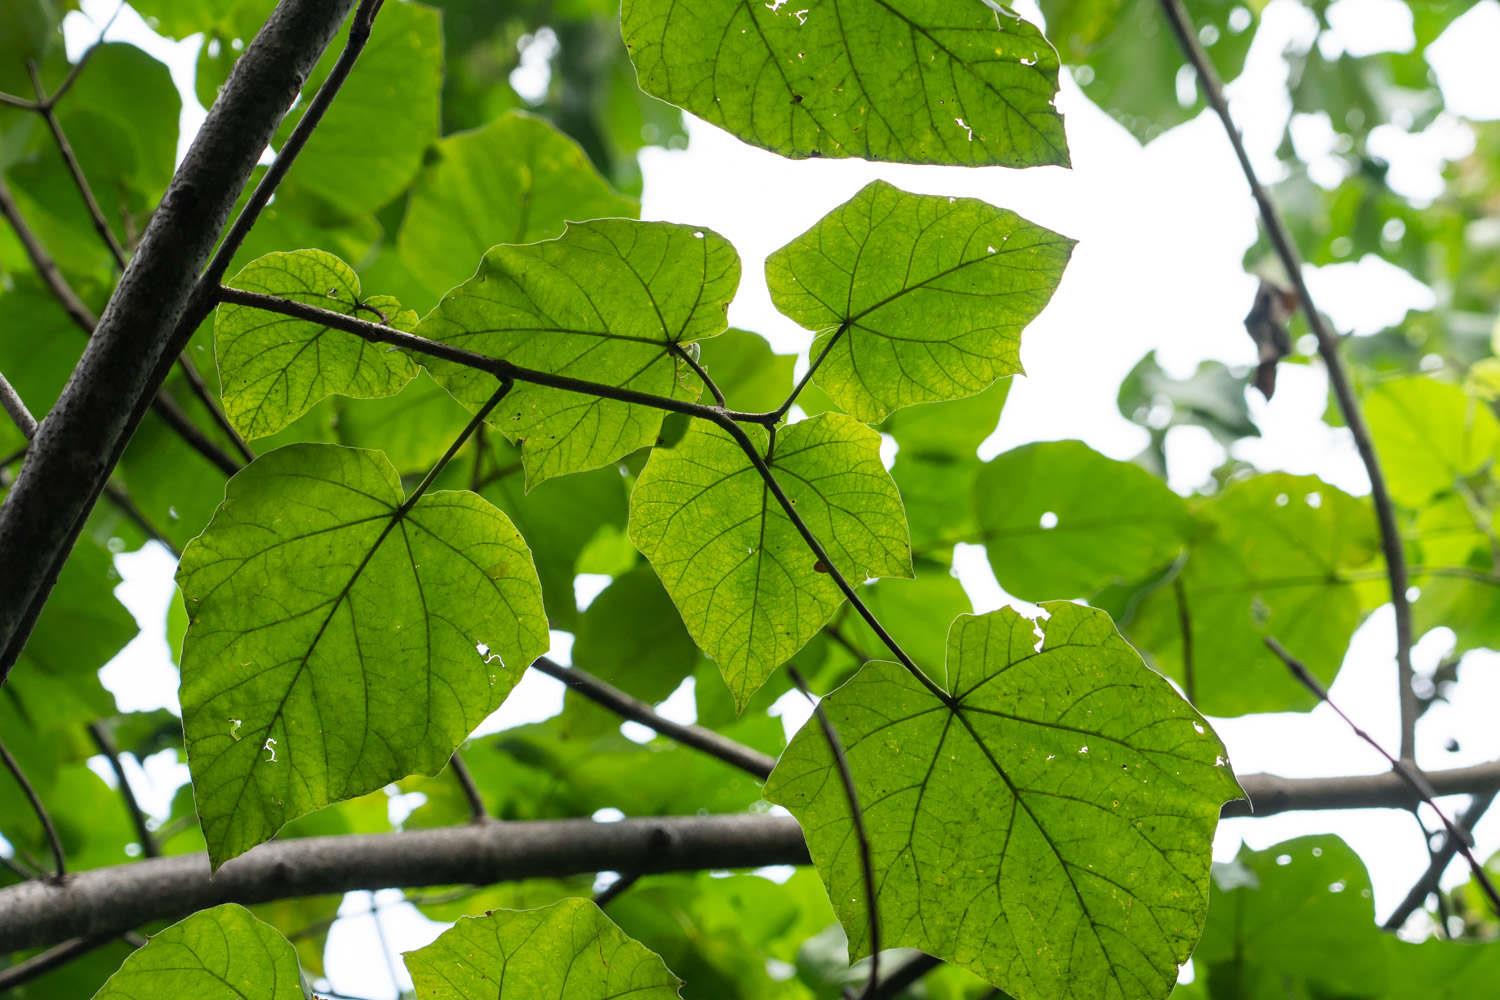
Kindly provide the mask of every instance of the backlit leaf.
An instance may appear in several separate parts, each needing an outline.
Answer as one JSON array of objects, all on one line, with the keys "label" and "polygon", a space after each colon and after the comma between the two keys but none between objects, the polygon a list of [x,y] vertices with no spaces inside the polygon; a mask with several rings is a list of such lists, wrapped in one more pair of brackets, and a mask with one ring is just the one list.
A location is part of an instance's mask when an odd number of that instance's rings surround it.
[{"label": "backlit leaf", "polygon": [[143,997],[191,997],[195,1000],[306,1000],[295,952],[283,936],[238,904],[225,904],[198,912],[152,936],[146,946],[132,953],[96,995],[94,1000],[136,1000]]},{"label": "backlit leaf", "polygon": [[1153,589],[1126,631],[1157,667],[1181,683],[1197,706],[1210,715],[1311,708],[1313,697],[1264,646],[1263,636],[1274,636],[1327,684],[1340,667],[1350,636],[1370,605],[1364,590],[1383,586],[1374,521],[1366,504],[1314,477],[1274,473],[1236,482],[1196,508],[1202,525],[1180,573],[1180,592],[1172,582]]},{"label": "backlit leaf", "polygon": [[1427,377],[1412,377],[1382,383],[1366,394],[1363,403],[1392,497],[1400,503],[1417,508],[1438,494],[1456,489],[1459,481],[1500,458],[1500,423],[1487,405],[1465,393],[1462,388]]},{"label": "backlit leaf", "polygon": [[842,0],[824,4],[784,0],[708,0],[690,5],[663,0],[625,0],[622,14],[625,40],[645,90],[726,129],[743,140],[790,157],[858,157],[899,162],[1023,166],[1069,163],[1061,117],[1054,107],[1058,67],[1056,53],[1035,27],[1000,5],[929,0],[890,0],[860,4]]},{"label": "backlit leaf", "polygon": [[464,279],[474,261],[495,245],[530,243],[562,235],[565,222],[612,217],[636,217],[638,203],[614,191],[590,164],[581,147],[544,120],[513,111],[478,129],[446,136],[436,145],[431,161],[415,181],[397,241],[402,265],[436,297]]},{"label": "backlit leaf", "polygon": [[[675,448],[653,452],[631,497],[630,537],[655,568],[695,641],[719,666],[740,710],[771,673],[809,641],[842,603],[842,595],[738,445],[722,430],[694,425]],[[824,414],[779,430],[771,468],[799,514],[825,546],[835,567],[855,582],[874,577],[911,575],[909,541],[899,493],[879,459],[879,435],[842,414]]]},{"label": "backlit leaf", "polygon": [[323,445],[294,445],[263,456],[231,480],[225,501],[206,530],[185,549],[177,574],[191,618],[183,649],[181,698],[188,756],[205,837],[215,866],[272,836],[288,821],[332,802],[362,794],[412,772],[436,773],[468,733],[501,702],[548,640],[539,586],[529,552],[507,517],[477,496],[459,492],[430,493],[405,512],[397,472],[380,453]]},{"label": "backlit leaf", "polygon": [[976,518],[996,579],[1007,592],[1027,600],[1088,597],[1113,584],[1134,582],[1170,562],[1187,541],[1190,521],[1186,504],[1169,489],[1164,481],[1138,466],[1104,457],[1077,440],[1026,445],[1000,455],[984,466],[973,488]]},{"label": "backlit leaf", "polygon": [[[1039,624],[1011,610],[957,618],[949,633],[945,704],[894,662],[874,662],[822,702],[845,747],[873,852],[884,947],[915,947],[973,971],[1020,1000],[1131,1000],[1166,997],[1200,932],[1208,903],[1209,848],[1222,801],[1239,794],[1221,745],[1192,708],[1119,637],[1106,613],[1069,603],[1051,603]],[[793,811],[807,835],[810,850],[857,956],[868,953],[869,937],[858,847],[831,753],[818,726],[803,726],[767,783],[767,797]]]},{"label": "backlit leaf", "polygon": [[1020,332],[1049,301],[1070,255],[1074,242],[982,201],[910,194],[877,180],[767,260],[767,280],[776,308],[816,334],[810,356],[819,362],[814,379],[844,411],[871,423],[904,406],[972,395],[1020,369]]},{"label": "backlit leaf", "polygon": [[[728,242],[708,230],[664,223],[605,220],[571,225],[560,239],[522,246],[497,246],[486,255],[474,277],[449,293],[419,325],[419,335],[525,367],[660,395],[693,399],[700,389],[683,356],[693,342],[724,331],[727,306],[739,282],[739,258]],[[489,422],[512,441],[522,442],[528,486],[562,474],[597,468],[656,441],[663,411],[583,394],[532,385],[518,385],[491,414]],[[430,362],[434,376],[462,402],[476,410],[494,392],[493,376],[445,362]]]},{"label": "backlit leaf", "polygon": [[500,995],[510,1000],[601,1000],[630,996],[634,1000],[676,1000],[680,983],[657,955],[626,935],[589,899],[569,898],[536,910],[497,910],[481,917],[464,917],[429,946],[404,955],[420,1000],[489,1000]]},{"label": "backlit leaf", "polygon": [[[260,438],[279,431],[324,398],[334,394],[366,398],[394,395],[414,378],[419,368],[406,354],[313,322],[226,302],[217,310],[214,331],[224,409],[232,424],[248,438]],[[389,296],[364,297],[355,271],[336,257],[318,249],[271,253],[250,263],[228,282],[235,288],[273,296],[410,330],[417,318]]]}]

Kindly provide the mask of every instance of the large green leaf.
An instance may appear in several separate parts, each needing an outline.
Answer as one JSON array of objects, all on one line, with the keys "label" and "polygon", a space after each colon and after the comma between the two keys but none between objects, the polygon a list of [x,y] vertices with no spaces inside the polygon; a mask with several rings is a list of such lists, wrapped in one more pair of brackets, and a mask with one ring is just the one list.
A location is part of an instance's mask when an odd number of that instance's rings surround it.
[{"label": "large green leaf", "polygon": [[94,1000],[137,1000],[142,997],[191,997],[195,1000],[306,1000],[294,948],[273,928],[257,919],[245,907],[230,903],[202,910],[152,936],[147,945],[131,954],[97,994]]},{"label": "large green leaf", "polygon": [[1202,524],[1177,581],[1153,589],[1126,630],[1157,666],[1180,682],[1198,707],[1210,716],[1309,708],[1316,700],[1264,646],[1264,636],[1275,637],[1325,683],[1331,681],[1342,661],[1351,635],[1382,585],[1374,520],[1366,504],[1314,477],[1274,473],[1234,483],[1196,509]]},{"label": "large green leaf", "polygon": [[818,365],[814,380],[842,409],[872,423],[903,406],[976,394],[1001,377],[1019,372],[1020,332],[1049,301],[1072,251],[1073,241],[979,200],[910,194],[877,180],[767,260],[767,280],[776,308],[817,334],[810,352]]},{"label": "large green leaf", "polygon": [[579,617],[572,653],[573,664],[641,698],[655,703],[665,698],[694,670],[699,654],[670,598],[649,566],[639,565],[614,580]]},{"label": "large green leaf", "polygon": [[1233,863],[1216,867],[1209,921],[1195,958],[1207,975],[1213,1000],[1251,1000],[1259,997],[1308,995],[1288,989],[1290,982],[1302,981],[1328,996],[1378,996],[1386,979],[1386,953],[1374,919],[1370,881],[1357,855],[1336,836],[1314,836],[1282,843],[1261,851],[1241,850]]},{"label": "large green leaf", "polygon": [[[428,144],[437,140],[443,61],[440,15],[433,7],[403,0],[382,5],[367,45],[300,156],[285,183],[286,193],[311,193],[351,216],[372,212],[402,193],[418,171]],[[327,49],[302,92],[311,96],[327,77],[344,48],[348,27]],[[282,122],[277,141],[283,140],[300,119],[305,103]]]},{"label": "large green leaf", "polygon": [[1486,404],[1467,395],[1461,387],[1426,377],[1411,377],[1382,383],[1364,395],[1363,404],[1392,498],[1407,506],[1420,507],[1437,494],[1454,490],[1461,480],[1500,457],[1500,423]]},{"label": "large green leaf", "polygon": [[187,749],[203,831],[215,866],[274,835],[286,821],[335,801],[370,791],[414,771],[436,773],[467,734],[501,702],[549,640],[539,588],[529,552],[507,517],[473,493],[433,492],[405,511],[397,472],[380,453],[323,445],[294,445],[265,455],[230,480],[225,501],[206,530],[186,548],[177,573],[191,619],[183,647],[181,700]]},{"label": "large green leaf", "polygon": [[[1200,931],[1208,904],[1209,848],[1222,801],[1239,794],[1220,743],[1189,705],[1121,639],[1105,613],[1066,602],[1045,605],[1050,617],[1037,623],[1011,610],[958,618],[949,632],[945,703],[894,662],[874,662],[822,702],[844,746],[862,807],[875,869],[884,946],[912,946],[974,971],[1020,1000],[1131,1000],[1167,996]],[[804,726],[782,756],[765,791],[797,817],[856,955],[867,953],[870,944],[858,847],[831,751],[818,726]]]},{"label": "large green leaf", "polygon": [[510,1000],[601,1000],[628,996],[638,1000],[672,1000],[679,996],[679,981],[656,954],[623,933],[593,902],[573,897],[536,910],[496,910],[482,917],[464,917],[429,946],[404,955],[420,1000],[489,1000],[500,995]]},{"label": "large green leaf", "polygon": [[1089,597],[1114,584],[1135,582],[1170,562],[1187,542],[1190,521],[1186,504],[1160,479],[1137,465],[1108,459],[1075,440],[1026,445],[1000,455],[985,465],[974,486],[976,517],[996,579],[1009,593],[1027,600]]},{"label": "large green leaf", "polygon": [[[485,255],[476,276],[448,293],[417,329],[420,335],[529,368],[665,396],[694,398],[700,390],[683,355],[692,343],[725,330],[727,307],[739,282],[739,258],[730,244],[713,232],[686,226],[617,219],[571,225],[560,239],[523,246],[497,246]],[[529,486],[555,476],[597,468],[656,441],[663,411],[588,395],[530,385],[517,385],[488,419],[508,439],[521,443]],[[471,409],[480,406],[494,392],[492,376],[443,361],[428,363],[438,381]]]},{"label": "large green leaf", "polygon": [[979,540],[972,504],[954,503],[955,497],[969,496],[982,466],[977,454],[980,444],[995,430],[1013,380],[1005,378],[981,393],[956,400],[915,406],[895,412],[880,427],[894,438],[899,448],[891,472],[903,496],[915,551],[942,559],[955,542]]},{"label": "large green leaf", "polygon": [[[630,537],[653,565],[696,642],[718,665],[741,710],[767,677],[811,639],[843,601],[842,595],[737,443],[719,428],[697,425],[673,449],[655,451],[640,476],[631,498]],[[770,467],[800,516],[825,547],[835,567],[851,580],[911,575],[909,540],[899,493],[879,459],[879,435],[842,414],[823,414],[779,430]]]},{"label": "large green leaf", "polygon": [[[394,395],[416,376],[418,366],[404,353],[316,323],[227,302],[217,309],[214,330],[224,412],[246,438],[263,437],[282,429],[322,399],[334,394],[368,398]],[[415,327],[417,317],[388,296],[363,297],[358,276],[344,261],[319,249],[272,253],[250,263],[227,283],[235,287],[380,322],[407,330]]]},{"label": "large green leaf", "polygon": [[614,191],[592,166],[581,147],[540,118],[514,111],[477,130],[446,136],[435,148],[431,162],[415,181],[397,240],[402,265],[435,296],[441,294],[466,277],[471,263],[497,244],[523,244],[560,236],[566,222],[611,217],[636,217],[638,203]]},{"label": "large green leaf", "polygon": [[881,0],[800,5],[786,0],[709,0],[691,5],[664,0],[625,0],[622,13],[625,41],[638,70],[641,88],[732,132],[741,139],[790,157],[858,157],[899,162],[1023,166],[1069,163],[1061,116],[1055,110],[1058,64],[1055,52],[1037,28],[997,3],[955,3],[950,0]]}]

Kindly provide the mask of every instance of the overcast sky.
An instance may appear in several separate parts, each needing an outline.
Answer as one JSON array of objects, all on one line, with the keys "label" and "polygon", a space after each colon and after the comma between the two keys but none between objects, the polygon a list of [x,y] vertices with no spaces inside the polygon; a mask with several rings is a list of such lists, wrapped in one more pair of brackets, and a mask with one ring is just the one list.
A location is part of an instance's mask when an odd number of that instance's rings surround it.
[{"label": "overcast sky", "polygon": [[[1116,459],[1131,458],[1147,443],[1144,432],[1119,417],[1114,400],[1119,381],[1149,349],[1173,374],[1186,375],[1207,358],[1245,366],[1255,358],[1241,323],[1255,286],[1240,262],[1257,231],[1254,210],[1218,121],[1206,113],[1143,147],[1081,95],[1065,76],[1061,100],[1075,167],[1021,170],[898,166],[850,161],[791,161],[751,147],[695,119],[686,151],[647,150],[643,217],[709,226],[730,239],[744,259],[744,277],[730,322],[764,334],[780,352],[804,351],[811,337],[771,307],[762,272],[763,259],[876,177],[915,192],[981,197],[1080,241],[1056,298],[1022,339],[1026,376],[1016,378],[999,429],[980,450],[984,458],[1029,441],[1077,437]],[[1368,492],[1364,475],[1345,433],[1322,424],[1327,386],[1317,366],[1287,366],[1281,373],[1274,403],[1249,396],[1262,437],[1239,445],[1236,456],[1264,468],[1313,473],[1353,493]],[[1391,811],[1344,811],[1224,822],[1214,854],[1227,861],[1242,841],[1258,848],[1309,831],[1331,831],[1348,839],[1370,866],[1379,913],[1390,911],[1426,865],[1420,833],[1408,816]],[[1311,713],[1214,721],[1238,771],[1307,775],[1381,771],[1384,764],[1324,708]],[[106,679],[125,710],[175,704],[176,677],[164,642],[163,619],[174,565],[160,548],[120,556],[121,598],[141,620],[143,634],[106,669]],[[1228,92],[1263,178],[1276,176],[1275,151],[1286,119],[1284,46],[1309,40],[1314,25],[1297,4],[1274,0],[1266,10],[1244,74]],[[1391,265],[1371,259],[1319,269],[1309,279],[1319,304],[1340,330],[1368,335],[1433,302],[1429,289]],[[1500,2],[1483,0],[1429,50],[1449,109],[1478,119],[1500,117]],[[1419,734],[1419,757],[1427,767],[1445,767],[1500,758],[1500,732],[1478,707],[1500,703],[1496,656],[1478,653],[1464,660],[1456,708],[1439,704],[1424,716]],[[1391,748],[1396,742],[1392,619],[1386,608],[1360,628],[1333,692],[1334,699]],[[1440,192],[1442,165],[1472,146],[1466,126],[1446,116],[1417,137],[1386,126],[1372,137],[1372,151],[1391,160],[1390,182],[1409,197],[1430,198]],[[333,988],[373,998],[395,996],[391,976],[405,971],[369,960],[380,945],[366,893],[351,893],[330,939],[328,965]],[[1401,0],[1337,0],[1330,9],[1337,45],[1356,55],[1411,47],[1410,16]],[[190,84],[199,40],[162,41],[127,9],[109,37],[138,44],[169,64],[184,97],[182,149],[203,117]],[[1184,493],[1199,485],[1225,456],[1203,430],[1178,427],[1167,438],[1172,486]],[[548,716],[561,705],[557,683],[531,674],[485,730]],[[394,952],[419,947],[441,930],[386,891],[380,929]],[[957,558],[960,578],[980,612],[1007,603],[978,548],[965,546]],[[186,770],[167,753],[147,762],[148,806],[162,814]],[[87,0],[66,24],[71,53],[93,41],[115,0]],[[1316,158],[1330,151],[1328,129],[1310,118],[1294,132],[1300,154]],[[1431,669],[1445,649],[1441,634],[1427,637],[1417,648],[1418,669]],[[1477,830],[1482,857],[1500,847],[1499,813]],[[533,58],[516,79],[522,89],[546,84]],[[686,689],[670,699],[674,717],[691,720],[692,698]],[[800,725],[805,711],[795,699],[786,702],[788,726]],[[556,655],[566,657],[569,637],[557,634]],[[580,596],[591,597],[602,581],[584,581]],[[1450,869],[1449,882],[1467,877],[1461,865]],[[1451,736],[1462,749],[1452,754],[1442,746]],[[1018,9],[1040,21],[1029,0]]]}]

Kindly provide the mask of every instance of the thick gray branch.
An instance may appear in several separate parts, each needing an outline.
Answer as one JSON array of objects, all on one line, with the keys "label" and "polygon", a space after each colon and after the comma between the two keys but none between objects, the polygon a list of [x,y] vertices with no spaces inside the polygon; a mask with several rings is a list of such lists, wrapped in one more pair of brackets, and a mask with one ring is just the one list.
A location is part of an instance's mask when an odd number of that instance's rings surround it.
[{"label": "thick gray branch", "polygon": [[0,681],[7,673],[87,514],[106,481],[114,461],[164,377],[198,277],[246,181],[311,70],[353,4],[353,0],[282,0],[238,63],[186,155],[59,400],[43,422],[30,455],[0,514]]},{"label": "thick gray branch", "polygon": [[[74,938],[117,934],[153,920],[172,919],[229,900],[245,903],[366,889],[488,883],[602,871],[644,873],[807,863],[807,851],[797,824],[790,818],[763,814],[627,820],[616,824],[577,820],[474,824],[430,831],[273,841],[231,861],[211,876],[205,854],[149,860],[77,873],[58,885],[35,881],[0,889],[0,954],[22,948],[47,946]],[[1363,776],[1297,779],[1257,774],[1239,779],[1255,804],[1254,816],[1319,809],[1410,808],[1416,797],[1410,786],[1394,772]],[[1427,773],[1433,788],[1442,795],[1500,790],[1500,762]],[[1248,804],[1242,801],[1226,804],[1225,817],[1252,815]]]},{"label": "thick gray branch", "polygon": [[199,909],[231,901],[247,903],[368,888],[487,883],[608,870],[646,873],[807,863],[806,851],[797,822],[787,817],[742,815],[631,820],[614,823],[573,820],[484,824],[395,834],[311,838],[269,843],[227,863],[212,877],[204,854],[159,859],[77,873],[59,885],[35,881],[0,890],[0,953],[82,937],[117,934],[151,920],[176,918]]}]

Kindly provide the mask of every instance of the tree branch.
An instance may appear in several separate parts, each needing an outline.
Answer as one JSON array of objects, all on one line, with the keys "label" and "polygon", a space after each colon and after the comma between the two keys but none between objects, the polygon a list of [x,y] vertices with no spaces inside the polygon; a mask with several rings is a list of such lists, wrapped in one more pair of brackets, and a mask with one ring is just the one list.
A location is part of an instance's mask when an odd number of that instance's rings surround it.
[{"label": "tree branch", "polygon": [[488,814],[483,798],[472,774],[462,759],[460,752],[456,750],[450,760],[449,766],[470,808],[472,823],[487,823],[491,818]]},{"label": "tree branch", "polygon": [[1223,125],[1260,214],[1264,228],[1297,295],[1309,327],[1314,336],[1342,414],[1367,473],[1389,580],[1390,597],[1395,619],[1397,675],[1400,716],[1400,759],[1411,762],[1415,754],[1415,728],[1418,712],[1411,655],[1413,635],[1405,555],[1393,505],[1368,428],[1338,350],[1338,340],[1316,307],[1305,279],[1299,253],[1282,218],[1255,171],[1233,120],[1215,69],[1203,49],[1182,0],[1160,0],[1180,46],[1194,68],[1205,97]]},{"label": "tree branch", "polygon": [[[794,819],[769,814],[627,820],[600,824],[587,820],[470,824],[440,830],[272,841],[226,863],[212,878],[205,853],[156,859],[74,873],[61,885],[35,881],[0,889],[0,954],[98,934],[117,934],[155,919],[170,919],[223,902],[254,902],[377,888],[483,884],[536,877],[554,877],[605,870],[643,873],[808,863],[806,848]],[[1265,816],[1289,811],[1366,808],[1408,809],[1420,798],[1397,774],[1298,779],[1258,774],[1239,778],[1251,801],[1237,800],[1224,806],[1223,817]],[[1437,794],[1479,794],[1500,789],[1500,761],[1426,775]]]},{"label": "tree branch", "polygon": [[89,733],[97,749],[106,759],[116,777],[119,791],[128,811],[144,856],[151,858],[159,857],[161,852],[151,831],[124,769],[119,750],[111,736],[101,723],[93,722],[88,725]]},{"label": "tree branch", "polygon": [[1419,799],[1435,812],[1447,832],[1448,838],[1469,864],[1474,878],[1487,898],[1495,914],[1500,917],[1500,893],[1489,879],[1482,863],[1475,857],[1470,847],[1471,838],[1467,830],[1460,829],[1434,801],[1440,795],[1425,775],[1406,760],[1393,756],[1330,699],[1327,689],[1294,657],[1271,636],[1264,639],[1268,648],[1280,658],[1298,681],[1337,714],[1361,740],[1374,749],[1390,763],[1394,773],[1415,792]]},{"label": "tree branch", "polygon": [[860,801],[843,745],[820,700],[814,698],[799,671],[788,663],[788,671],[795,685],[812,706],[814,716],[823,734],[835,764],[850,812],[853,833],[856,839],[862,875],[868,924],[869,975],[863,995],[867,999],[874,996],[879,984],[879,954],[881,950],[881,935],[876,874]]},{"label": "tree branch", "polygon": [[[1450,834],[1445,836],[1444,842],[1433,852],[1428,868],[1384,923],[1384,929],[1393,932],[1399,930],[1416,910],[1420,908],[1431,894],[1438,890],[1442,876],[1458,853],[1458,846],[1462,841]],[[1459,829],[1469,837],[1477,824],[1496,799],[1496,791],[1489,791],[1475,796],[1456,822]]]},{"label": "tree branch", "polygon": [[270,842],[230,861],[211,876],[206,854],[178,856],[74,873],[64,884],[33,882],[0,889],[0,953],[81,937],[111,935],[158,919],[170,919],[224,902],[256,903],[282,898],[379,888],[491,883],[537,877],[555,877],[607,870],[647,873],[807,863],[806,849],[796,822],[788,817],[743,815],[628,820],[601,824],[585,819],[469,825],[436,830],[374,835],[348,835]]},{"label": "tree branch", "polygon": [[558,680],[590,700],[612,711],[621,718],[638,723],[675,742],[698,750],[741,770],[763,782],[775,766],[774,758],[703,727],[673,722],[661,716],[649,705],[575,667],[566,667],[544,656],[533,662],[533,668]]},{"label": "tree branch", "polygon": [[282,0],[237,63],[189,149],[58,402],[43,423],[31,453],[0,512],[0,682],[8,674],[63,563],[122,450],[201,316],[189,311],[190,299],[203,294],[196,280],[237,197],[297,92],[351,7],[353,0]]},{"label": "tree branch", "polygon": [[32,808],[48,841],[54,860],[55,878],[60,881],[67,875],[65,855],[56,829],[47,810],[19,764],[2,741],[0,741],[0,761],[11,774],[19,786]]},{"label": "tree branch", "polygon": [[[16,964],[0,970],[0,991],[13,989],[71,962],[113,941],[117,935],[71,939],[30,957]],[[133,947],[138,948],[146,945],[146,939],[132,931],[120,936]]]}]

